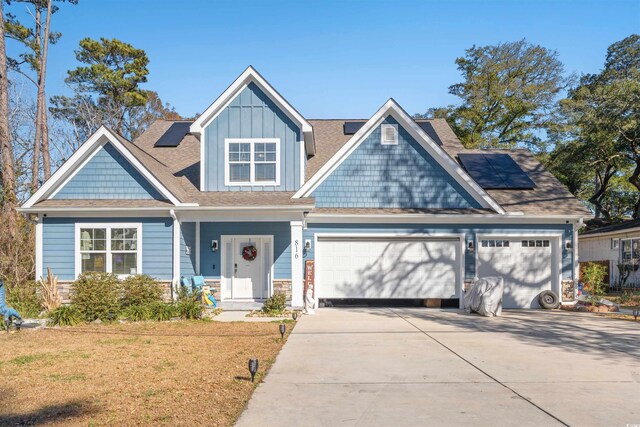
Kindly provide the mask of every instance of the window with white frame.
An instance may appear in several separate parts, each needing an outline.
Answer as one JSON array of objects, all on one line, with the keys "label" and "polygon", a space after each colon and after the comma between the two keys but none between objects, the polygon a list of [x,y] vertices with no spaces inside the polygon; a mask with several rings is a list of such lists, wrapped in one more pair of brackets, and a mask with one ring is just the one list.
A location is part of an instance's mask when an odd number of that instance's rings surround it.
[{"label": "window with white frame", "polygon": [[93,224],[78,224],[76,234],[77,260],[77,273],[92,272],[109,272],[120,276],[141,274],[141,226],[137,224],[109,225]]},{"label": "window with white frame", "polygon": [[280,178],[279,151],[280,139],[226,139],[225,144],[225,185],[279,185]]},{"label": "window with white frame", "polygon": [[620,239],[620,263],[625,264],[640,264],[640,239]]}]

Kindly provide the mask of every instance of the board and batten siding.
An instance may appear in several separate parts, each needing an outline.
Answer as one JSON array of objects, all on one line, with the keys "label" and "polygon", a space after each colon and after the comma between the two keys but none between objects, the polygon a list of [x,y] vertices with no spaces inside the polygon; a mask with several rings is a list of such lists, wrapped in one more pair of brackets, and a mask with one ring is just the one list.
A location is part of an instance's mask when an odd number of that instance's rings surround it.
[{"label": "board and batten siding", "polygon": [[[304,260],[314,260],[314,238],[316,233],[347,234],[369,234],[373,233],[400,234],[423,234],[436,233],[457,234],[464,233],[465,239],[465,280],[471,280],[475,277],[476,268],[475,259],[476,255],[475,251],[470,251],[467,247],[466,242],[473,240],[476,248],[478,244],[476,234],[502,234],[507,235],[512,234],[541,235],[547,233],[563,232],[563,242],[568,241],[573,242],[573,228],[572,224],[542,225],[538,224],[534,225],[521,224],[509,225],[493,225],[489,224],[475,225],[447,225],[425,224],[405,224],[401,225],[379,224],[323,224],[309,223],[307,229],[303,230],[303,240],[311,240],[311,248],[303,252]],[[571,250],[567,250],[563,243],[562,256],[562,276],[563,280],[573,279],[573,255]]]},{"label": "board and batten siding", "polygon": [[[261,90],[253,82],[246,86],[227,107],[222,110],[216,118],[204,128],[204,190],[209,191],[297,191],[302,184],[300,181],[302,164],[300,150],[304,150],[300,128]],[[225,138],[280,138],[280,186],[225,186]]]},{"label": "board and batten siding", "polygon": [[53,199],[150,199],[160,200],[165,199],[135,168],[112,144],[108,143],[98,149],[96,153],[55,195]]},{"label": "board and batten siding", "polygon": [[147,274],[157,279],[172,280],[172,249],[173,243],[172,218],[60,218],[44,217],[43,222],[43,267],[42,276],[46,277],[47,267],[51,268],[52,273],[61,280],[75,280],[75,223],[103,223],[107,224],[128,223],[142,223],[142,274]]},{"label": "board and batten siding", "polygon": [[[200,264],[201,274],[208,279],[219,279],[221,275],[221,253],[223,249],[221,245],[221,235],[273,235],[274,265],[274,279],[291,279],[291,227],[289,222],[255,222],[251,223],[235,222],[202,222],[200,226],[201,244],[201,253]],[[211,250],[211,240],[217,240],[220,246],[216,252]]]},{"label": "board and batten siding", "polygon": [[382,123],[398,125],[398,145],[381,145],[381,125],[376,128],[312,193],[316,207],[357,208],[481,208],[480,204],[393,118],[389,115]]},{"label": "board and batten siding", "polygon": [[[183,222],[181,225],[181,236],[180,259],[180,275],[186,277],[194,276],[196,273],[196,222]],[[187,254],[187,247],[190,247],[190,254]]]}]

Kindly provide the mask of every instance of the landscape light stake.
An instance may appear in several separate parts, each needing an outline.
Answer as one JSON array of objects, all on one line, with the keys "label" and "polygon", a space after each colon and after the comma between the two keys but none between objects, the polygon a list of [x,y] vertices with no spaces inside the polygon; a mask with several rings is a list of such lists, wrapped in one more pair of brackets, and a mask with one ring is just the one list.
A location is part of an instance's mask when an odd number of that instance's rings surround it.
[{"label": "landscape light stake", "polygon": [[248,366],[251,376],[251,381],[253,384],[257,370],[258,372],[259,363],[258,359],[249,359]]},{"label": "landscape light stake", "polygon": [[640,308],[634,308],[633,311],[634,320],[637,320],[638,316],[640,316]]},{"label": "landscape light stake", "polygon": [[280,324],[279,329],[279,331],[281,335],[281,339],[285,338],[284,337],[285,331],[286,333],[286,328],[285,324]]},{"label": "landscape light stake", "polygon": [[294,321],[296,321],[298,316],[298,313],[294,311],[292,314],[292,317]]}]

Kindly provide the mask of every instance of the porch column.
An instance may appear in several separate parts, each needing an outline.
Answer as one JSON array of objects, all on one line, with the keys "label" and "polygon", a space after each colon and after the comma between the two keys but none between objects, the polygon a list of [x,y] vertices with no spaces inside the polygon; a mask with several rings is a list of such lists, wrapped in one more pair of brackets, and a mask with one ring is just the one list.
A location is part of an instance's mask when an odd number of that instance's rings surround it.
[{"label": "porch column", "polygon": [[170,214],[173,219],[173,257],[172,255],[173,266],[172,296],[174,300],[177,298],[177,291],[180,284],[180,250],[181,228],[180,223],[174,211],[171,209]]},{"label": "porch column", "polygon": [[201,249],[200,247],[201,243],[200,238],[200,221],[196,221],[195,232],[196,232],[195,243],[195,249],[196,253],[195,258],[195,264],[196,274],[199,275],[201,274],[200,267],[200,258],[201,254],[200,253]]},{"label": "porch column", "polygon": [[[35,248],[36,252],[35,263],[35,279],[39,280],[43,275],[43,219],[42,214],[38,214],[37,222],[35,226],[36,231]],[[73,249],[77,251],[77,248]]]},{"label": "porch column", "polygon": [[303,307],[303,294],[304,290],[303,277],[304,268],[303,267],[303,258],[302,254],[303,248],[302,233],[303,221],[290,221],[291,231],[291,278],[292,282],[291,297],[291,303],[292,307]]}]

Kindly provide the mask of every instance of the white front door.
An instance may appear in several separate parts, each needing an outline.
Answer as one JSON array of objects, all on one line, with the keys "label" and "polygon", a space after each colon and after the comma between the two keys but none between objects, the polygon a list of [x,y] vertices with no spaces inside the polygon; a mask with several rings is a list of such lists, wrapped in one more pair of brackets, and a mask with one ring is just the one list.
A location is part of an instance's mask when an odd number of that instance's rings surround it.
[{"label": "white front door", "polygon": [[[240,299],[262,299],[268,297],[271,279],[271,268],[273,263],[272,250],[273,237],[269,236],[223,236],[223,256],[225,260],[223,264],[223,298]],[[251,256],[243,256],[245,248],[255,247],[255,258],[251,260]]]}]

